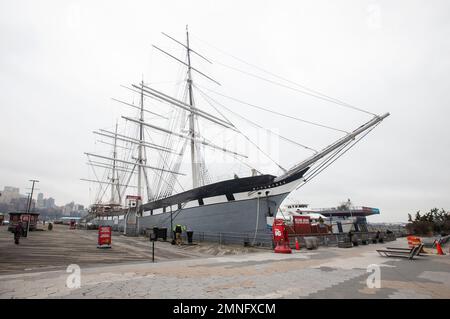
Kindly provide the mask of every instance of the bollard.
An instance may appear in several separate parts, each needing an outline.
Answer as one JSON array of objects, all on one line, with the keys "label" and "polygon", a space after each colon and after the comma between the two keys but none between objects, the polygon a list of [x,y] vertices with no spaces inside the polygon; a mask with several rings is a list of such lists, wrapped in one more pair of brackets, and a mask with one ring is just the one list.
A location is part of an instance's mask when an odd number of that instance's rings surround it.
[{"label": "bollard", "polygon": [[151,233],[149,238],[152,243],[152,261],[154,264],[154,256],[155,242],[157,239],[157,233],[156,235],[153,231],[153,233]]}]

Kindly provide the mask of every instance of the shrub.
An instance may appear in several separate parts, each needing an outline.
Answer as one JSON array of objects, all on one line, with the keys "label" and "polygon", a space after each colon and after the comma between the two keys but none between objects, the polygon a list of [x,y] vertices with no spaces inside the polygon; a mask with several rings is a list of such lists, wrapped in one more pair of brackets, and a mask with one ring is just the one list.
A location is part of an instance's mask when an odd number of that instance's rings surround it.
[{"label": "shrub", "polygon": [[406,227],[409,233],[417,235],[429,235],[446,233],[450,233],[450,213],[442,209],[432,208],[428,213],[421,215],[420,211],[416,212],[414,221],[412,218],[411,214],[408,214],[408,220],[409,222]]}]

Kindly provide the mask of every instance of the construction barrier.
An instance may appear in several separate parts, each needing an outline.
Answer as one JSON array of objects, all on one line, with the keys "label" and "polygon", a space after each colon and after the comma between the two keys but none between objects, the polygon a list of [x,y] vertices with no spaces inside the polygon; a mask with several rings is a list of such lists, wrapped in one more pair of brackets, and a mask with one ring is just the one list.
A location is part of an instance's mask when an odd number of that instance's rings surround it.
[{"label": "construction barrier", "polygon": [[421,244],[421,239],[419,237],[413,236],[407,236],[408,244],[409,248],[412,248]]},{"label": "construction barrier", "polygon": [[440,241],[435,241],[436,245],[437,254],[440,255],[445,255],[439,242]]}]

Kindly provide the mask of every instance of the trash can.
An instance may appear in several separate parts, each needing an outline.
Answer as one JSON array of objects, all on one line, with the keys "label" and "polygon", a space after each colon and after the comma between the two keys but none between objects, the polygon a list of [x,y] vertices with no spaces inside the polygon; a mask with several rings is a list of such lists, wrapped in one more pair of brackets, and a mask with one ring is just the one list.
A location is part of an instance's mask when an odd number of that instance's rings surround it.
[{"label": "trash can", "polygon": [[193,242],[193,231],[187,231],[186,234],[187,232],[187,236],[188,244],[192,244]]},{"label": "trash can", "polygon": [[165,241],[167,240],[167,228],[158,228],[158,236],[157,234],[158,238],[164,239],[162,240]]}]

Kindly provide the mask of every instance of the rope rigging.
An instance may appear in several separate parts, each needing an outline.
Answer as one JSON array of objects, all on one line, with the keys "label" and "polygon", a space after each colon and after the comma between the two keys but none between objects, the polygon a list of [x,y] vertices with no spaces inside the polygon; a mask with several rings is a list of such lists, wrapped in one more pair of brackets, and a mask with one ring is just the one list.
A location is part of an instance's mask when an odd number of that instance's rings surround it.
[{"label": "rope rigging", "polygon": [[237,68],[220,62],[215,60],[211,60],[215,63],[222,66],[247,75],[272,84],[304,94],[320,99],[357,111],[375,116],[378,115],[359,107],[353,105],[320,92],[316,90],[312,89],[300,84],[281,76],[257,66],[220,49],[194,35],[194,37],[212,48],[245,64],[261,71],[274,77],[285,81],[302,89],[302,90],[288,86],[282,83],[274,81],[252,73]]},{"label": "rope rigging", "polygon": [[288,118],[312,125],[340,132],[347,134],[348,132],[343,130],[322,124],[315,122],[310,121],[300,118],[285,114],[272,110],[266,107],[259,106],[252,103],[246,102],[242,100],[223,94],[205,87],[204,86],[196,85],[197,88],[199,86],[208,91],[210,92],[226,98],[245,105],[274,114]]},{"label": "rope rigging", "polygon": [[208,100],[209,99],[225,109],[236,116],[244,120],[261,129],[263,129],[270,133],[279,137],[295,145],[299,146],[303,148],[311,151],[315,153],[319,152],[311,147],[310,147],[292,140],[288,138],[278,134],[250,120],[231,110],[231,109],[220,103],[216,100],[212,98],[205,93],[196,86],[197,90],[201,93],[207,102],[218,111],[215,107],[215,106],[209,103]]},{"label": "rope rigging", "polygon": [[377,126],[381,123],[378,123],[371,128],[361,136],[355,141],[351,141],[344,145],[340,148],[332,155],[327,158],[324,162],[320,164],[320,166],[310,173],[308,177],[305,179],[303,183],[299,185],[296,189],[297,190],[302,187],[308,182],[314,178],[327,168],[338,159],[342,156],[349,150],[352,148],[366,136]]},{"label": "rope rigging", "polygon": [[[248,136],[238,129],[237,128],[237,132],[240,134],[248,141],[253,145],[263,154],[275,164],[284,172],[286,172],[286,169],[283,167],[265,152],[255,143],[251,140]],[[227,108],[211,98],[206,95],[197,87],[200,93],[210,106],[211,106],[216,109],[216,107],[211,103],[207,100],[210,99],[214,101],[214,102],[223,107],[226,109],[228,109]],[[230,111],[230,112],[234,113],[231,111]]]}]

